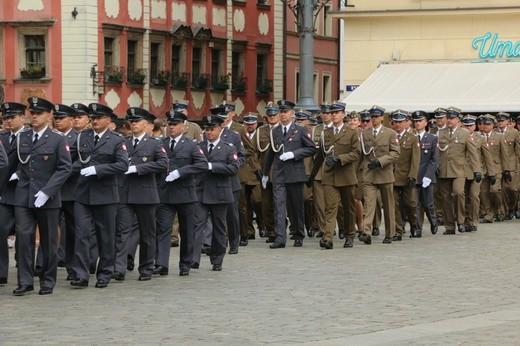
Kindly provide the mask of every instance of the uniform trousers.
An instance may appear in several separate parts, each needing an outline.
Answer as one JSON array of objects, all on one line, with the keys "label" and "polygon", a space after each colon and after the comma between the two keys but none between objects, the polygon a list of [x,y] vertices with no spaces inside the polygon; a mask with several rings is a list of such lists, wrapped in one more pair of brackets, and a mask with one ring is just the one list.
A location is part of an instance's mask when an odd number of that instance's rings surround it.
[{"label": "uniform trousers", "polygon": [[155,264],[169,269],[169,261],[171,245],[171,237],[173,221],[176,215],[178,216],[180,241],[179,243],[180,253],[179,268],[181,271],[190,269],[192,262],[194,243],[195,211],[195,203],[169,204],[160,203],[156,213],[157,221],[157,250],[155,258]]},{"label": "uniform trousers", "polygon": [[466,177],[460,177],[456,178],[438,178],[438,185],[441,196],[443,202],[444,224],[447,231],[454,231],[456,227],[456,223],[460,225],[464,224],[465,214],[464,208],[465,206],[465,194],[464,190]]},{"label": "uniform trousers", "polygon": [[429,222],[431,226],[437,225],[437,221],[436,216],[433,199],[433,186],[431,183],[428,187],[424,188],[418,184],[416,188],[417,202],[417,221],[419,229],[422,231],[422,227],[424,220],[423,214],[425,213]]},{"label": "uniform trousers", "polygon": [[478,183],[473,180],[466,180],[465,185],[465,217],[464,224],[470,226],[476,227],[478,223],[479,219],[480,201],[480,197],[481,183]]},{"label": "uniform trousers", "polygon": [[337,216],[340,205],[344,215],[343,220],[344,220],[343,224],[338,224],[338,228],[346,230],[345,237],[348,239],[353,240],[355,236],[355,228],[356,222],[354,197],[356,185],[343,186],[339,187],[328,185],[323,185],[324,192],[327,197],[325,200],[325,215],[326,225],[324,231],[324,235],[323,239],[329,241],[333,241],[334,230],[336,229]]},{"label": "uniform trousers", "polygon": [[415,230],[419,228],[417,220],[417,207],[415,187],[411,188],[406,186],[394,186],[395,209],[396,231],[396,235],[401,236],[405,233],[405,219],[409,222],[411,229],[415,231]]},{"label": "uniform trousers", "polygon": [[9,258],[9,252],[8,245],[7,241],[9,234],[13,233],[15,229],[15,216],[14,211],[15,207],[11,205],[4,204],[0,204],[0,278],[8,278]]},{"label": "uniform trousers", "polygon": [[364,182],[363,191],[365,208],[366,208],[364,233],[370,235],[373,227],[374,217],[378,208],[377,200],[380,194],[382,206],[383,206],[385,227],[385,237],[389,237],[392,238],[395,234],[395,204],[393,190],[393,183],[379,184],[375,184],[368,182]]},{"label": "uniform trousers", "polygon": [[95,230],[96,240],[99,256],[99,261],[97,265],[96,274],[97,279],[110,282],[113,273],[115,261],[116,216],[118,204],[94,205],[89,205],[76,202],[74,208],[76,231],[75,253],[73,269],[77,279],[84,280],[89,280],[89,261],[90,235],[93,229]]},{"label": "uniform trousers", "polygon": [[304,209],[305,227],[308,230],[312,228],[316,228],[317,226],[316,210],[315,207],[313,195],[313,189],[306,186],[303,186]]},{"label": "uniform trousers", "polygon": [[239,207],[239,196],[240,190],[233,192],[234,198],[234,202],[231,203],[227,209],[226,213],[227,231],[229,242],[230,248],[238,249],[239,243],[240,234]]},{"label": "uniform trousers", "polygon": [[[194,220],[193,243],[193,247],[191,263],[196,265],[200,264],[201,258],[201,254],[203,247],[210,249],[211,239],[211,234],[207,238],[206,231],[208,228],[210,233],[212,232],[212,226],[210,218],[207,217],[206,209],[202,207],[202,203],[196,202],[194,205]],[[211,227],[207,227],[210,223]]]},{"label": "uniform trousers", "polygon": [[[233,203],[215,204],[205,204],[201,203],[198,209],[198,213],[201,213],[196,218],[204,219],[211,218],[212,228],[211,246],[210,255],[210,261],[212,265],[221,265],[226,252],[226,218],[227,210]],[[200,263],[200,259],[199,262],[194,263]]]},{"label": "uniform trousers", "polygon": [[495,215],[507,215],[504,205],[502,190],[501,188],[502,184],[501,174],[496,174],[496,182],[493,186],[489,183],[487,174],[483,179],[481,186],[480,197],[482,209],[483,218],[488,221],[492,223]]},{"label": "uniform trousers", "polygon": [[511,172],[512,178],[511,182],[507,180],[503,179],[502,184],[503,198],[505,207],[506,215],[514,211],[516,207],[517,203],[517,183],[518,177],[515,172]]},{"label": "uniform trousers", "polygon": [[323,186],[320,181],[315,180],[313,184],[313,196],[314,204],[316,212],[316,219],[317,227],[322,231],[324,231],[326,226],[325,215],[325,196]]},{"label": "uniform trousers", "polygon": [[59,222],[59,208],[42,209],[40,208],[31,208],[15,206],[15,220],[16,244],[18,275],[18,285],[33,285],[34,281],[35,237],[37,225],[38,226],[40,238],[40,246],[42,250],[42,265],[40,277],[40,287],[54,288],[56,283],[57,269],[58,226]]},{"label": "uniform trousers", "polygon": [[240,228],[240,238],[247,238],[250,236],[255,236],[255,229],[253,223],[253,211],[256,215],[256,221],[259,229],[264,228],[263,224],[261,206],[261,198],[259,188],[260,185],[253,185],[243,184],[239,196],[239,206]]},{"label": "uniform trousers", "polygon": [[276,239],[275,242],[285,244],[287,239],[286,224],[286,218],[288,215],[292,228],[292,230],[295,240],[303,240],[305,236],[304,227],[304,221],[303,182],[297,182],[295,183],[273,183],[273,197],[275,206],[274,215],[276,235]]},{"label": "uniform trousers", "polygon": [[[64,250],[65,256],[61,259],[65,262],[65,266],[68,274],[74,275],[73,266],[74,255],[75,249],[75,228],[74,209],[75,201],[62,201],[62,207],[59,213],[62,215],[64,222],[61,222],[61,233],[60,244],[63,245],[64,243]],[[61,241],[64,237],[65,242]]]},{"label": "uniform trousers", "polygon": [[442,220],[440,221],[444,222],[444,202],[442,198],[438,181],[437,180],[437,184],[433,184],[433,191],[434,205],[436,212],[436,216],[437,220]]},{"label": "uniform trousers", "polygon": [[271,182],[268,182],[266,188],[261,188],[261,194],[262,206],[261,206],[263,221],[265,227],[267,231],[268,236],[273,237],[276,235],[274,219],[274,206],[273,187]]}]

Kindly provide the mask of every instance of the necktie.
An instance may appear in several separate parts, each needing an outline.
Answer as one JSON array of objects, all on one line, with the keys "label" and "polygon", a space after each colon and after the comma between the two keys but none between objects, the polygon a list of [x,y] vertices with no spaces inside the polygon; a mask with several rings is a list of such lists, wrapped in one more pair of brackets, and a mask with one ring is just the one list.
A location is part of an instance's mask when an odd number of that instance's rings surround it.
[{"label": "necktie", "polygon": [[38,141],[39,137],[38,133],[35,133],[33,141],[33,145],[34,144]]},{"label": "necktie", "polygon": [[16,135],[14,134],[12,134],[10,138],[10,145],[11,145],[15,142],[16,138]]},{"label": "necktie", "polygon": [[399,133],[397,136],[398,143],[400,141],[401,137],[401,136]]},{"label": "necktie", "polygon": [[173,150],[175,147],[175,142],[177,141],[173,140],[172,140],[170,144],[170,151],[174,151]]},{"label": "necktie", "polygon": [[285,137],[287,134],[287,127],[284,127],[284,128],[283,132]]},{"label": "necktie", "polygon": [[453,131],[451,128],[449,132],[450,132],[450,139],[451,139],[453,135]]},{"label": "necktie", "polygon": [[377,131],[375,128],[373,131],[373,136],[376,137],[377,135]]},{"label": "necktie", "polygon": [[98,145],[97,144],[99,140],[99,136],[97,135],[95,135],[94,138],[94,145]]},{"label": "necktie", "polygon": [[334,130],[334,135],[337,135],[339,131],[338,127],[337,129],[336,127]]},{"label": "necktie", "polygon": [[133,148],[135,149],[139,141],[139,139],[135,138],[134,141]]},{"label": "necktie", "polygon": [[208,153],[211,153],[213,149],[214,145],[215,144],[210,143],[209,146]]},{"label": "necktie", "polygon": [[421,135],[417,135],[418,141],[421,142]]},{"label": "necktie", "polygon": [[489,140],[489,136],[491,135],[487,134],[486,135],[486,142],[490,141]]}]

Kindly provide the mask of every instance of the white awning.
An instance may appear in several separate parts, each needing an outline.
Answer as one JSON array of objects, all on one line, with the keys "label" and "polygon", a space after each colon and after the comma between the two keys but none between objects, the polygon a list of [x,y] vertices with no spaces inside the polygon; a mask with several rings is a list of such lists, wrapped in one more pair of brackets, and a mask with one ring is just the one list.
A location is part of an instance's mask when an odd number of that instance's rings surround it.
[{"label": "white awning", "polygon": [[448,107],[453,106],[459,108],[464,112],[477,112],[520,111],[520,62],[501,62],[495,63],[407,64],[383,64],[362,84],[343,100],[347,105],[347,110],[359,111],[377,105],[383,107],[389,112],[399,109],[410,111],[421,110],[432,112],[439,107]]}]

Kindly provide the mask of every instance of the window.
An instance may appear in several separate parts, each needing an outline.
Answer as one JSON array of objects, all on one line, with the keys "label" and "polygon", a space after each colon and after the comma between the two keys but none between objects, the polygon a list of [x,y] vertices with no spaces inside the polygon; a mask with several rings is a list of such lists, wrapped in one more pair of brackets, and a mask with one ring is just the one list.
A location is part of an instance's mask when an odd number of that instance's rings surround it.
[{"label": "window", "polygon": [[331,36],[332,34],[332,19],[329,13],[331,9],[331,5],[325,5],[323,9],[323,36]]},{"label": "window", "polygon": [[[48,51],[48,27],[31,27],[17,27],[17,44],[18,50],[17,54],[20,71],[21,78],[27,79],[39,79],[48,75],[50,71],[49,67],[50,67]],[[0,61],[5,61],[3,56]]]},{"label": "window", "polygon": [[43,35],[25,35],[26,64],[27,68],[36,67],[45,68],[45,40]]},{"label": "window", "polygon": [[223,76],[224,74],[221,67],[222,66],[221,62],[222,50],[220,49],[212,49],[211,70],[211,77],[212,85],[216,85],[219,81],[223,81],[223,79],[227,76]]},{"label": "window", "polygon": [[181,54],[182,46],[178,45],[172,45],[171,69],[172,74],[179,74],[181,71]]},{"label": "window", "polygon": [[151,43],[150,50],[150,75],[154,78],[158,77],[159,67],[159,54],[160,44],[158,43]]},{"label": "window", "polygon": [[192,57],[192,72],[194,76],[202,73],[202,64],[201,60],[202,56],[202,49],[199,47],[195,47],[193,48]]},{"label": "window", "polygon": [[104,62],[105,66],[114,66],[114,38],[110,37],[105,37],[104,40]]},{"label": "window", "polygon": [[256,92],[266,94],[272,91],[272,81],[269,77],[269,68],[268,70],[269,55],[263,52],[259,52],[261,53],[257,53],[257,58],[256,81]]},{"label": "window", "polygon": [[232,71],[231,69],[232,77],[232,85],[231,87],[233,91],[244,92],[247,90],[247,77],[244,76],[245,66],[244,58],[244,54],[243,50],[234,50],[232,53]]},{"label": "window", "polygon": [[324,74],[322,80],[322,100],[331,101],[332,101],[331,90],[331,76],[328,74]]},{"label": "window", "polygon": [[136,60],[137,56],[136,57],[137,51],[137,43],[139,43],[135,40],[128,40],[127,49],[127,66],[128,70],[133,70],[137,68],[137,64]]}]

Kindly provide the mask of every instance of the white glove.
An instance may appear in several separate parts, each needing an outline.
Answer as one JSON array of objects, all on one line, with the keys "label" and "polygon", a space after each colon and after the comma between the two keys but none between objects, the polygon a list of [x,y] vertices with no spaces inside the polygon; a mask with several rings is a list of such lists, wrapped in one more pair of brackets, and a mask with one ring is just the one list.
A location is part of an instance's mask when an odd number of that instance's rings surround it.
[{"label": "white glove", "polygon": [[261,183],[263,188],[266,189],[268,180],[268,176],[264,176],[266,175],[262,176]]},{"label": "white glove", "polygon": [[290,160],[294,158],[294,156],[293,152],[287,152],[282,154],[281,153],[280,158],[283,162],[284,161]]},{"label": "white glove", "polygon": [[81,169],[80,174],[83,176],[87,176],[96,175],[97,173],[95,167],[96,166],[92,166],[85,168]]},{"label": "white glove", "polygon": [[170,172],[165,179],[165,181],[170,182],[171,182],[179,178],[180,176],[178,170],[173,170],[175,171]]},{"label": "white glove", "polygon": [[422,184],[422,188],[426,188],[430,185],[432,181],[431,179],[427,177],[423,177]]},{"label": "white glove", "polygon": [[19,180],[19,178],[16,173],[13,173],[10,178],[9,181]]},{"label": "white glove", "polygon": [[130,165],[128,169],[124,174],[126,175],[130,174],[137,173],[137,170],[135,165],[131,165],[131,167]]},{"label": "white glove", "polygon": [[36,208],[40,208],[41,207],[48,201],[49,198],[50,197],[41,191],[40,191],[35,194],[36,199],[34,203],[34,205]]},{"label": "white glove", "polygon": [[212,169],[212,163],[209,162],[208,165],[208,170],[211,171]]}]

